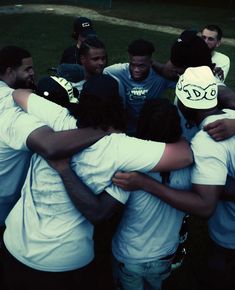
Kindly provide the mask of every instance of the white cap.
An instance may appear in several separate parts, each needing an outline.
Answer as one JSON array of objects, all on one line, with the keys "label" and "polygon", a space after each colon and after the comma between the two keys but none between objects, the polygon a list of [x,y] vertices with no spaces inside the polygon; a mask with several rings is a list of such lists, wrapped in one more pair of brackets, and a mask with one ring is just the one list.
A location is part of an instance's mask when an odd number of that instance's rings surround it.
[{"label": "white cap", "polygon": [[176,95],[181,102],[182,102],[185,107],[196,109],[209,109],[215,107],[217,104],[218,87],[216,83],[215,78],[211,70],[208,66],[202,66],[198,67],[191,67],[186,69],[183,75],[181,75],[177,83],[176,88]]}]

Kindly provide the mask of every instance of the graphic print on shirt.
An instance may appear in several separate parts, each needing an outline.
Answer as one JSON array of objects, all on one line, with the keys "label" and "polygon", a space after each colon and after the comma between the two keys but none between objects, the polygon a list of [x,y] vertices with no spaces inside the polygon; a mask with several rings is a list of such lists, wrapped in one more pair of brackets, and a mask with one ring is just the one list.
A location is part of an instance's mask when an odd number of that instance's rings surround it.
[{"label": "graphic print on shirt", "polygon": [[127,91],[127,95],[129,100],[132,101],[145,100],[147,96],[149,90],[141,86],[137,86],[139,87],[134,87],[129,91]]}]

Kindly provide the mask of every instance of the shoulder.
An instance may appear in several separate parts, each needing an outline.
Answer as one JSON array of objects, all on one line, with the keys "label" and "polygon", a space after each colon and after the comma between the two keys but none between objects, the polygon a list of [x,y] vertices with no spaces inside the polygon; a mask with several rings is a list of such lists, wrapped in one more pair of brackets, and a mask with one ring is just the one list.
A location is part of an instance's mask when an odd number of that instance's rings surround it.
[{"label": "shoulder", "polygon": [[129,69],[129,64],[127,63],[117,63],[119,64],[114,64],[109,66],[104,69],[104,73],[120,72],[121,72],[125,71]]},{"label": "shoulder", "polygon": [[216,51],[215,50],[212,56],[212,62],[215,62],[220,60],[221,61],[230,62],[230,58],[226,55],[220,52]]}]

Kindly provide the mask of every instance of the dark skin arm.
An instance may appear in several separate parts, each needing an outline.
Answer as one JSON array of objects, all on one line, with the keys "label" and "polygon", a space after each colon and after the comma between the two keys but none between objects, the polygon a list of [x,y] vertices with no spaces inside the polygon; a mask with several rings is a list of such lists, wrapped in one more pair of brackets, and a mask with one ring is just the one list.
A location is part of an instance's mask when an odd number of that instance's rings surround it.
[{"label": "dark skin arm", "polygon": [[136,190],[140,188],[149,193],[161,199],[172,206],[178,209],[188,213],[193,214],[202,218],[208,218],[212,215],[221,194],[223,190],[223,186],[199,185],[193,184],[191,191],[181,190],[174,189],[167,186],[146,175],[141,173],[133,172],[127,173],[117,172],[112,180],[114,184],[120,187],[125,190]]},{"label": "dark skin arm", "polygon": [[222,68],[220,67],[214,67],[213,72],[214,75],[218,78],[220,79],[218,80],[224,81],[224,72]]},{"label": "dark skin arm", "polygon": [[206,125],[203,129],[216,141],[221,141],[231,137],[234,135],[235,135],[235,119],[220,119]]},{"label": "dark skin arm", "polygon": [[58,160],[47,160],[48,164],[57,171],[61,178],[63,182],[65,188],[70,198],[76,207],[91,223],[95,225],[105,220],[110,218],[114,213],[122,208],[123,204],[118,201],[110,195],[104,191],[100,195],[95,195],[82,181],[74,172],[71,168],[69,163],[69,159],[62,159]]},{"label": "dark skin arm", "polygon": [[[108,134],[108,133],[98,129],[89,128],[69,130],[64,131],[56,132],[48,126],[44,126],[33,131],[28,137],[26,143],[29,149],[41,155],[45,158],[51,159],[71,156],[81,150],[91,145],[97,141],[101,138]],[[27,90],[18,89],[13,92],[13,98],[16,103],[27,113],[28,107],[28,101],[30,97],[31,91]]]},{"label": "dark skin arm", "polygon": [[221,108],[226,108],[235,110],[235,92],[231,89],[225,86],[220,86],[222,85],[218,86],[218,103]]},{"label": "dark skin arm", "polygon": [[50,159],[66,157],[70,156],[87,147],[91,145],[97,141],[101,138],[108,134],[108,132],[105,132],[99,129],[88,128],[54,132],[51,128],[47,126],[43,126],[33,131],[28,137],[26,141],[28,148],[46,158]]},{"label": "dark skin arm", "polygon": [[[204,129],[213,139],[217,141],[221,141],[231,137],[231,136],[235,135],[235,119],[220,119],[222,120],[217,120],[205,126]],[[235,110],[235,92],[229,88],[225,86],[218,86],[218,103],[221,108],[226,108],[230,109]]]}]

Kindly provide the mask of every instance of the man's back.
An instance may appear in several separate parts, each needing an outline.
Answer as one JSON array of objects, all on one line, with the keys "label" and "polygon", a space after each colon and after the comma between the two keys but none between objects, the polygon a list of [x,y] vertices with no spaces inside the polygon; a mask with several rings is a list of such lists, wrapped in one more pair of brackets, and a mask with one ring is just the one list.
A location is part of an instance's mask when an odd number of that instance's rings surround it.
[{"label": "man's back", "polygon": [[[199,184],[225,186],[227,175],[235,178],[235,159],[234,155],[235,137],[232,137],[224,141],[217,142],[212,139],[205,131],[201,130],[195,136],[192,140],[192,148],[194,153],[195,163],[195,167],[192,173],[192,183]],[[234,202],[219,200],[216,208],[208,223],[210,235],[215,242],[224,247],[229,248],[235,248],[234,236],[235,222],[235,206]],[[235,118],[235,114],[233,110],[228,110],[224,109],[224,114],[212,115],[206,118],[201,125],[201,129],[206,124],[219,119],[227,118],[231,119]],[[224,231],[226,228],[226,235],[224,235]]]},{"label": "man's back", "polygon": [[0,181],[1,185],[0,200],[0,224],[2,227],[9,212],[19,197],[22,186],[26,176],[31,154],[26,145],[26,140],[29,134],[35,129],[45,124],[31,116],[24,116],[20,108],[16,107],[12,98],[13,89],[7,86],[4,82],[0,82],[0,110],[1,114],[0,121]]}]

